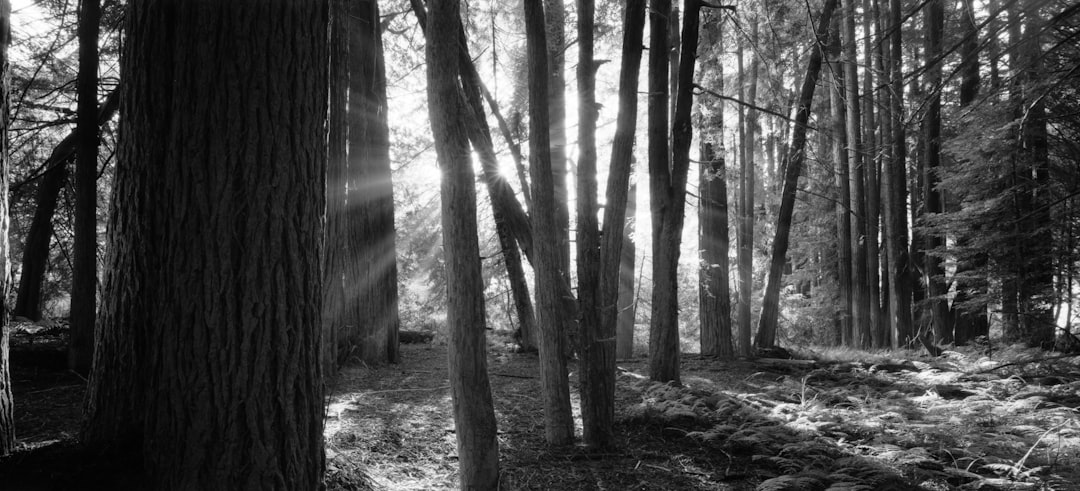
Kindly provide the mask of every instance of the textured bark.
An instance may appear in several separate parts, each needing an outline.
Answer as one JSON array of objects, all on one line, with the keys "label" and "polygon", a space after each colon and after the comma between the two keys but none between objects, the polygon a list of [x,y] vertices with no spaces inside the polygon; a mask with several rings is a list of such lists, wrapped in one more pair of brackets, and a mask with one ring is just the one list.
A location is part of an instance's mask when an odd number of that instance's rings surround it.
[{"label": "textured bark", "polygon": [[77,89],[77,140],[75,182],[75,206],[71,301],[70,308],[70,336],[68,350],[68,368],[76,372],[85,375],[89,373],[93,359],[95,314],[97,286],[97,203],[98,125],[97,121],[98,55],[98,37],[101,14],[100,0],[82,0],[80,4],[78,33],[79,43],[79,67]]},{"label": "textured bark", "polygon": [[884,234],[889,262],[889,321],[892,347],[907,347],[914,341],[914,334],[911,309],[912,303],[912,284],[914,280],[910,266],[908,247],[906,168],[906,148],[903,107],[902,39],[901,32],[902,14],[900,0],[890,0],[889,16],[890,20],[890,44],[889,69],[891,90],[889,117],[891,121],[891,134],[887,134],[886,143],[891,145],[891,154],[883,174],[885,230]]},{"label": "textured bark", "polygon": [[397,334],[400,324],[398,306],[393,194],[389,155],[389,136],[385,72],[378,6],[376,0],[358,0],[350,3],[350,80],[348,145],[349,149],[347,208],[348,257],[345,291],[349,330],[346,342],[355,355],[365,363],[398,362]]},{"label": "textured bark", "polygon": [[326,176],[326,213],[324,233],[323,277],[322,345],[324,369],[328,379],[332,377],[345,356],[344,347],[338,344],[339,337],[346,336],[345,327],[348,322],[345,309],[345,279],[347,218],[346,214],[347,144],[347,121],[349,77],[348,55],[349,51],[347,24],[349,8],[347,0],[331,0],[328,135],[328,152]]},{"label": "textured bark", "polygon": [[[430,116],[437,155],[442,169],[441,199],[442,205],[442,224],[447,276],[455,279],[453,287],[448,289],[448,322],[450,329],[449,373],[453,403],[459,462],[459,481],[462,489],[496,489],[498,485],[498,452],[494,412],[486,363],[484,296],[477,236],[475,184],[465,123],[469,112],[459,86],[458,44],[451,42],[427,43],[428,91]],[[435,39],[452,39],[457,36],[460,16],[457,0],[430,1],[431,13],[427,20],[427,31]]]},{"label": "textured bark", "polygon": [[889,95],[884,82],[887,78],[884,71],[882,13],[880,7],[881,0],[866,0],[866,10],[873,13],[863,26],[869,31],[872,23],[874,37],[866,36],[866,62],[875,68],[867,71],[868,76],[865,88],[871,103],[867,104],[868,126],[875,128],[874,149],[875,157],[873,163],[867,166],[868,198],[867,210],[868,218],[868,275],[871,286],[871,345],[877,349],[890,345],[887,306],[887,253],[878,239],[883,227],[881,184],[883,164],[888,151],[884,143],[886,134],[891,132],[885,109],[874,112],[875,107],[884,108],[888,106]]},{"label": "textured bark", "polygon": [[[938,169],[941,165],[941,99],[942,63],[933,61],[940,57],[943,47],[942,39],[944,19],[944,4],[942,0],[931,0],[924,13],[924,24],[927,48],[925,57],[932,64],[926,71],[926,83],[930,91],[924,122],[923,192],[924,212],[927,216],[943,213],[944,209],[943,193],[936,188],[939,181]],[[924,234],[924,274],[926,279],[930,319],[935,343],[949,343],[953,341],[952,324],[949,319],[946,280],[941,257],[935,254],[936,250],[945,245],[942,235]]]},{"label": "textured bark", "polygon": [[559,244],[556,229],[554,184],[552,179],[548,110],[548,78],[547,47],[542,0],[524,0],[528,65],[530,121],[530,166],[532,177],[533,208],[531,213],[535,253],[534,266],[536,285],[537,320],[540,330],[540,348],[541,382],[544,398],[545,437],[549,445],[565,445],[572,442],[574,431],[570,408],[569,387],[560,322],[563,318],[563,303],[560,297],[560,285],[566,284],[560,266]]},{"label": "textured bark", "polygon": [[[0,292],[6,300],[9,291],[10,251],[8,239],[9,228],[8,177],[9,168],[7,131],[9,122],[8,47],[10,40],[10,20],[11,8],[9,0],[0,0]],[[9,338],[7,301],[0,302],[0,457],[6,456],[13,450],[15,442],[15,433],[13,413],[13,402],[9,364]]]},{"label": "textured bark", "polygon": [[125,47],[121,59],[123,112],[109,236],[110,255],[95,364],[90,385],[87,443],[115,444],[132,456],[141,456],[152,489],[318,489],[323,473],[322,427],[323,401],[320,361],[321,264],[327,98],[327,10],[324,4],[299,3],[146,1],[128,5]]},{"label": "textured bark", "polygon": [[581,405],[584,443],[592,447],[604,447],[610,444],[613,436],[615,335],[606,333],[600,322],[599,282],[601,256],[599,223],[597,219],[598,207],[596,139],[598,108],[596,97],[595,65],[593,47],[595,4],[592,0],[578,0],[578,47],[577,86],[579,95],[577,182],[577,273],[581,331],[579,354]]},{"label": "textured bark", "polygon": [[840,30],[841,16],[835,15],[830,30],[828,79],[829,83],[829,107],[831,119],[831,139],[832,159],[836,169],[834,180],[838,193],[835,208],[837,235],[837,263],[839,303],[838,308],[838,316],[840,332],[840,342],[845,346],[853,346],[852,311],[853,296],[852,279],[851,215],[849,213],[850,194],[850,171],[847,153],[848,142],[846,133],[847,117],[844,95],[843,65],[840,60],[841,50]]},{"label": "textured bark", "polygon": [[[779,296],[783,270],[790,238],[791,225],[798,183],[805,157],[806,130],[813,98],[821,68],[824,48],[820,39],[815,39],[799,96],[794,127],[784,166],[785,172],[780,206],[770,260],[770,266],[764,294],[762,310],[758,325],[758,331],[755,343],[759,348],[768,348],[775,345],[777,323],[779,314]],[[826,0],[822,8],[815,33],[826,33],[837,2],[833,0]]]},{"label": "textured bark", "polygon": [[[732,359],[734,355],[732,343],[729,280],[729,249],[727,195],[725,162],[722,155],[716,155],[712,142],[703,142],[701,154],[703,163],[700,176],[699,193],[699,248],[703,257],[699,277],[699,312],[701,354],[713,356],[723,359]],[[719,135],[723,134],[722,117],[718,114],[710,129]]]},{"label": "textured bark", "polygon": [[[571,276],[570,253],[568,176],[566,124],[566,82],[564,73],[565,67],[566,37],[566,12],[564,0],[543,0],[545,16],[546,42],[548,57],[548,109],[552,175],[555,195],[555,215],[556,235],[559,246],[559,267],[565,283],[569,284]],[[561,328],[565,334],[570,334],[574,317],[564,315]],[[566,342],[570,341],[573,337],[567,337]],[[566,346],[571,350],[576,347]]]},{"label": "textured bark", "polygon": [[859,348],[868,348],[870,344],[870,286],[868,282],[868,243],[866,216],[866,178],[863,139],[863,124],[859,94],[858,77],[857,42],[855,27],[855,4],[857,0],[848,0],[843,4],[844,12],[842,31],[843,39],[844,96],[846,112],[847,160],[851,172],[849,184],[851,191],[850,210],[853,221],[851,244],[853,254],[852,263],[852,278],[853,290],[852,309],[853,339],[854,345]]},{"label": "textured bark", "polygon": [[665,221],[673,204],[669,195],[671,175],[671,156],[669,144],[669,82],[668,78],[670,39],[668,32],[672,0],[649,0],[649,20],[650,32],[648,70],[648,121],[647,126],[652,248],[652,263],[653,289],[651,303],[649,351],[650,378],[659,381],[679,381],[679,351],[677,313],[670,305],[677,305],[674,279],[677,275],[671,256],[678,254],[678,250],[670,251],[664,235]]}]

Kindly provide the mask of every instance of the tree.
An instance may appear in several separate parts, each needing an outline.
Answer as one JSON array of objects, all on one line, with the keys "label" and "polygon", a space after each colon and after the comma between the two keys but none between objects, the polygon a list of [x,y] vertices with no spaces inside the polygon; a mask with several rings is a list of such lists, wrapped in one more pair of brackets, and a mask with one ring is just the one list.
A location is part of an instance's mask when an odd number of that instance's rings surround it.
[{"label": "tree", "polygon": [[[9,274],[10,264],[8,234],[9,228],[8,183],[8,106],[9,102],[8,69],[8,46],[10,42],[10,24],[11,6],[9,0],[0,0],[0,111],[0,168],[0,291],[6,300],[9,287]],[[6,456],[14,449],[15,441],[13,402],[9,364],[9,336],[7,302],[0,302],[0,457]]]},{"label": "tree", "polygon": [[210,2],[151,1],[128,4],[121,72],[124,79],[119,150],[110,220],[108,263],[83,442],[112,449],[141,462],[151,489],[318,489],[323,471],[323,402],[320,351],[322,221],[326,156],[327,75],[327,4],[310,2]]},{"label": "tree", "polygon": [[385,71],[378,6],[376,0],[358,0],[351,3],[349,36],[350,76],[348,131],[349,153],[347,208],[348,258],[345,290],[350,329],[348,343],[363,361],[370,363],[399,361],[397,337],[399,326],[394,220],[393,187],[390,170]]},{"label": "tree", "polygon": [[906,169],[906,139],[903,118],[902,28],[902,14],[900,0],[890,0],[889,13],[890,27],[888,73],[890,77],[890,104],[888,108],[888,117],[891,121],[891,132],[885,132],[885,143],[892,147],[882,174],[884,199],[884,240],[887,248],[889,296],[888,305],[890,333],[893,348],[907,346],[914,340],[911,309],[912,293],[912,280],[908,249]]},{"label": "tree", "polygon": [[864,159],[863,132],[863,123],[859,94],[857,60],[857,41],[855,27],[855,0],[849,0],[843,4],[844,12],[842,32],[845,107],[847,115],[845,128],[848,146],[847,151],[848,166],[851,171],[849,185],[851,192],[850,209],[854,227],[851,239],[853,254],[853,302],[852,307],[853,339],[857,347],[865,348],[870,346],[871,314],[871,301],[868,259],[869,242],[867,220],[867,185],[866,170],[868,159]]},{"label": "tree", "polygon": [[[459,478],[462,489],[496,489],[498,485],[498,453],[495,418],[486,365],[485,320],[483,290],[477,234],[475,189],[468,138],[464,129],[468,111],[457,80],[459,74],[459,44],[452,42],[428,42],[426,47],[429,109],[436,150],[442,171],[441,191],[443,231],[447,276],[455,279],[453,286],[448,288],[447,320],[450,330],[449,368],[459,460]],[[427,31],[432,39],[457,39],[459,20],[459,6],[457,0],[435,0],[430,2],[431,14],[427,20]]]},{"label": "tree", "polygon": [[[67,180],[68,174],[67,164],[74,154],[78,130],[74,130],[57,144],[42,166],[45,171],[41,174],[35,198],[34,214],[24,242],[19,283],[13,315],[25,317],[35,321],[41,320],[42,312],[42,288],[44,276],[48,265],[50,243],[53,233],[52,222],[60,193]],[[119,91],[113,90],[101,105],[97,115],[97,123],[99,127],[114,117],[119,104]]]},{"label": "tree", "polygon": [[828,80],[830,85],[829,90],[829,106],[832,127],[830,135],[832,144],[832,158],[836,169],[834,182],[838,191],[838,198],[835,202],[838,259],[837,268],[839,299],[839,321],[840,335],[838,340],[845,346],[853,346],[852,334],[853,272],[851,237],[852,233],[849,205],[851,201],[850,170],[847,153],[848,143],[846,129],[848,117],[844,100],[845,89],[844,70],[841,60],[840,17],[834,15],[829,34],[828,56],[829,60]]},{"label": "tree", "polygon": [[75,216],[70,320],[71,328],[68,355],[68,367],[82,374],[89,374],[93,358],[97,279],[97,198],[98,124],[97,120],[98,56],[98,37],[101,12],[100,0],[82,0],[80,4],[78,33],[79,41],[78,101],[77,108],[77,140],[75,183]]},{"label": "tree", "polygon": [[[749,71],[749,80],[743,83],[744,72],[742,62],[744,50],[741,46],[739,53],[739,93],[750,108],[744,108],[741,104],[739,109],[740,121],[739,161],[740,167],[738,207],[739,216],[737,241],[738,245],[739,294],[738,309],[739,334],[738,338],[739,354],[745,357],[752,356],[751,334],[752,330],[751,297],[753,282],[754,206],[756,131],[758,120],[757,112],[754,108],[757,98],[759,63],[757,55],[753,57]],[[748,43],[756,46],[758,30],[756,17],[753,22]]]},{"label": "tree", "polygon": [[567,445],[573,440],[573,422],[570,409],[569,386],[565,360],[562,334],[559,329],[562,317],[561,310],[560,285],[566,284],[560,266],[559,247],[555,221],[556,209],[551,163],[548,111],[548,78],[547,47],[542,0],[524,0],[527,51],[528,55],[530,126],[530,166],[532,181],[533,206],[531,212],[532,227],[534,232],[537,320],[540,331],[540,346],[541,384],[544,395],[545,435],[549,445]]},{"label": "tree", "polygon": [[631,184],[627,200],[625,224],[623,235],[617,300],[616,305],[616,358],[631,358],[634,354],[634,335],[636,320],[637,297],[635,276],[636,270],[636,247],[634,238],[636,225],[636,202],[637,186],[636,182]]},{"label": "tree", "polygon": [[[822,41],[815,36],[805,77],[802,84],[798,100],[793,132],[783,168],[785,169],[780,208],[778,212],[776,229],[772,247],[770,263],[757,335],[755,342],[759,348],[768,348],[774,346],[779,312],[779,297],[782,275],[790,239],[791,225],[798,183],[805,157],[806,132],[814,93],[820,73],[824,49]],[[827,33],[831,18],[836,5],[836,0],[826,0],[820,13],[815,33]]]},{"label": "tree", "polygon": [[[938,188],[941,159],[942,65],[939,60],[943,52],[944,5],[942,0],[931,0],[924,13],[924,25],[926,36],[926,59],[930,65],[927,69],[927,84],[930,91],[923,125],[923,191],[924,211],[928,216],[944,212],[942,193]],[[945,275],[939,249],[944,246],[944,239],[939,235],[928,233],[924,235],[924,275],[926,280],[930,318],[935,343],[949,343],[953,341],[952,324],[949,320],[948,301],[945,297],[947,293]]]},{"label": "tree", "polygon": [[324,232],[323,279],[323,310],[322,314],[323,336],[322,342],[324,369],[328,377],[336,372],[340,362],[344,361],[343,346],[339,346],[339,336],[348,334],[346,328],[348,322],[345,303],[345,267],[346,263],[347,215],[346,199],[348,162],[347,155],[347,121],[349,82],[349,61],[348,22],[349,6],[347,0],[333,0],[331,4],[330,33],[328,140],[328,152],[326,178],[326,214]]},{"label": "tree", "polygon": [[[727,182],[726,165],[723,154],[723,141],[724,127],[722,102],[702,106],[703,126],[700,150],[702,163],[699,175],[699,249],[701,253],[701,263],[699,273],[699,304],[700,348],[701,354],[716,356],[722,359],[729,359],[734,357],[731,323],[729,246]],[[702,67],[704,72],[710,65],[715,67],[712,74],[716,81],[718,93],[722,94],[724,89],[723,66],[719,57],[723,50],[723,34],[719,23],[705,22],[706,26],[716,26],[705,30],[703,46],[713,46],[716,62]]]}]

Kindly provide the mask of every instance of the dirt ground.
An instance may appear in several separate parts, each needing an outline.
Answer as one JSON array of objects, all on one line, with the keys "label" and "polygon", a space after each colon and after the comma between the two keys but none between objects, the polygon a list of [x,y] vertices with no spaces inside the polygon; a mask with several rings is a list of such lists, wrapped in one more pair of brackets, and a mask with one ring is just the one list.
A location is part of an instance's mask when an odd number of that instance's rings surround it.
[{"label": "dirt ground", "polygon": [[[998,353],[992,359],[978,352],[948,352],[938,359],[877,355],[874,362],[771,360],[724,362],[689,355],[682,362],[683,386],[653,383],[647,379],[647,358],[620,360],[617,390],[617,446],[600,452],[577,446],[550,449],[543,441],[543,425],[536,354],[514,353],[492,344],[488,363],[498,422],[502,489],[569,490],[950,490],[955,489],[1016,490],[1080,490],[1080,368],[1075,357],[1051,358],[1036,352]],[[457,456],[444,346],[427,344],[402,345],[402,364],[376,367],[349,365],[337,377],[328,400],[326,424],[328,490],[410,490],[457,489]],[[132,480],[87,480],[107,471],[92,459],[81,462],[74,440],[81,412],[84,380],[64,370],[60,348],[39,342],[28,355],[27,346],[14,346],[13,371],[19,451],[0,462],[0,489],[136,489],[119,484]],[[577,373],[571,363],[571,395],[577,412]]]}]

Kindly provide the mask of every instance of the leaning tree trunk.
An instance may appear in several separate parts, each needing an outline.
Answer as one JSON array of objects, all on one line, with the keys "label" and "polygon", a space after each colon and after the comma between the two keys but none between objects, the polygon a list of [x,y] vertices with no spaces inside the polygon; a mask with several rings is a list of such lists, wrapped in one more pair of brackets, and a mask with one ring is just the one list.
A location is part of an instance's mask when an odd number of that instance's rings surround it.
[{"label": "leaning tree trunk", "polygon": [[[807,125],[814,93],[820,73],[824,47],[820,39],[815,39],[808,64],[807,70],[800,92],[792,138],[785,161],[785,174],[775,234],[757,336],[755,343],[760,348],[769,348],[775,345],[777,323],[779,314],[779,297],[782,275],[790,237],[791,225],[798,183],[805,159],[805,149]],[[827,33],[831,18],[836,5],[836,0],[826,0],[818,20],[816,33]]]},{"label": "leaning tree trunk", "polygon": [[[442,169],[442,224],[446,254],[446,275],[455,279],[453,287],[448,289],[448,321],[450,328],[449,372],[453,402],[459,461],[459,481],[462,489],[496,489],[498,485],[498,453],[495,419],[486,362],[484,297],[477,234],[475,185],[466,126],[469,109],[462,98],[459,85],[458,42],[427,43],[428,91],[430,116],[437,155]],[[430,1],[431,13],[427,20],[427,30],[432,39],[455,39],[458,33],[459,9],[457,0]]]},{"label": "leaning tree trunk", "polygon": [[[8,141],[7,137],[9,108],[8,61],[8,46],[10,39],[10,20],[11,8],[9,0],[0,0],[0,292],[6,300],[9,288],[10,253],[8,240],[9,226],[8,181]],[[0,303],[0,457],[8,455],[14,448],[15,438],[9,357],[8,309],[6,301]]]},{"label": "leaning tree trunk", "polygon": [[115,448],[143,465],[151,489],[319,489],[324,469],[322,377],[320,351],[322,225],[327,134],[327,5],[296,1],[146,2],[128,4],[121,68],[123,98],[109,242],[110,258],[94,369],[91,376],[87,441]]},{"label": "leaning tree trunk", "polygon": [[544,14],[541,0],[524,0],[527,48],[528,52],[530,125],[530,167],[532,175],[533,208],[531,213],[535,253],[534,267],[536,279],[537,319],[540,330],[540,346],[541,382],[544,399],[545,437],[549,445],[566,445],[572,441],[574,432],[570,404],[568,379],[560,329],[563,305],[560,296],[560,285],[565,283],[560,267],[559,247],[555,221],[556,201],[551,166],[548,111],[548,72],[546,34],[544,28]]},{"label": "leaning tree trunk", "polygon": [[[35,197],[35,211],[24,242],[19,285],[13,315],[25,317],[35,321],[40,320],[42,315],[42,287],[49,260],[50,244],[53,232],[52,221],[56,208],[59,195],[67,180],[68,174],[67,164],[74,154],[78,130],[74,130],[57,144],[42,166],[45,171],[40,175]],[[99,109],[97,115],[97,123],[99,127],[112,118],[118,107],[120,92],[113,90]]]},{"label": "leaning tree trunk", "polygon": [[397,362],[399,355],[397,337],[399,326],[393,195],[389,153],[389,136],[385,72],[378,6],[376,0],[358,0],[351,3],[349,127],[348,205],[346,299],[350,331],[345,341],[361,360],[368,363]]},{"label": "leaning tree trunk", "polygon": [[97,277],[97,183],[98,137],[97,111],[98,65],[98,37],[101,14],[100,0],[82,0],[79,12],[79,59],[77,115],[77,141],[75,181],[75,205],[72,279],[70,313],[70,336],[68,350],[68,368],[84,375],[89,373],[93,359]]}]

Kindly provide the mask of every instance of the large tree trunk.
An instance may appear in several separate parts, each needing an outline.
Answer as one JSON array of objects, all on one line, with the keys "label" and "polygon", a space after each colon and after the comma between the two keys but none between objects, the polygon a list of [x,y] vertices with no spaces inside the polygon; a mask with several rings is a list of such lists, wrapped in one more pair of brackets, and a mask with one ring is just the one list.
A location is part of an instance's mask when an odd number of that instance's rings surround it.
[{"label": "large tree trunk", "polygon": [[[798,183],[805,159],[805,149],[807,125],[814,93],[820,73],[824,47],[820,39],[815,39],[809,60],[805,77],[800,92],[792,138],[785,160],[785,175],[772,250],[761,315],[759,319],[758,332],[755,343],[760,348],[769,348],[775,345],[777,323],[779,314],[779,297],[782,275],[790,237],[791,225]],[[818,20],[816,33],[827,33],[837,0],[826,0]]]},{"label": "large tree trunk", "polygon": [[[887,249],[882,249],[884,244],[877,239],[883,230],[882,197],[883,165],[889,152],[885,137],[892,132],[885,109],[888,105],[889,95],[884,82],[888,78],[884,71],[885,61],[884,53],[883,20],[880,5],[881,0],[867,0],[867,10],[873,12],[865,27],[869,30],[872,23],[874,37],[866,36],[867,63],[872,62],[874,69],[866,72],[875,75],[872,80],[867,76],[867,90],[871,103],[866,105],[870,124],[877,132],[874,140],[875,156],[873,163],[868,166],[868,234],[869,244],[867,261],[871,285],[871,345],[876,348],[883,348],[890,345],[888,313],[888,298]],[[882,108],[875,116],[874,107]]]},{"label": "large tree trunk", "polygon": [[891,21],[889,68],[891,89],[889,116],[891,120],[891,134],[886,134],[886,144],[891,145],[891,156],[883,173],[885,197],[884,215],[885,219],[885,239],[889,263],[888,273],[889,289],[889,322],[893,348],[909,346],[914,340],[911,308],[913,275],[910,266],[908,246],[906,171],[905,164],[906,150],[905,131],[903,119],[903,88],[901,28],[902,16],[900,0],[890,0],[889,14]]},{"label": "large tree trunk", "polygon": [[[566,12],[564,0],[544,0],[546,39],[548,58],[548,95],[549,134],[551,145],[551,163],[555,197],[555,206],[556,230],[559,247],[560,271],[568,285],[571,280],[569,218],[569,198],[567,178],[568,173],[566,127],[566,83],[564,74],[566,46]],[[564,316],[562,328],[569,335],[575,318],[571,316]]]},{"label": "large tree trunk", "polygon": [[[35,321],[40,320],[42,315],[42,291],[43,279],[48,266],[52,233],[52,220],[55,213],[58,197],[66,182],[68,174],[67,163],[74,154],[78,130],[74,130],[57,144],[42,166],[46,170],[40,175],[35,197],[35,211],[24,243],[19,285],[13,315],[25,317]],[[119,91],[113,90],[98,110],[97,123],[99,127],[112,118],[119,105]]]},{"label": "large tree trunk", "polygon": [[293,1],[212,3],[164,1],[130,3],[126,15],[128,40],[121,58],[123,105],[109,240],[109,267],[89,397],[89,420],[84,442],[108,444],[141,460],[152,489],[318,489],[323,473],[323,401],[320,350],[322,224],[327,137],[327,5]]},{"label": "large tree trunk", "polygon": [[[599,311],[598,326],[591,344],[596,356],[591,353],[595,375],[590,386],[595,402],[596,428],[592,431],[593,438],[586,437],[586,442],[596,445],[610,445],[613,436],[616,344],[611,339],[618,337],[623,339],[623,345],[632,350],[633,320],[633,245],[625,234],[628,222],[632,223],[635,207],[635,188],[629,184],[633,166],[632,153],[636,126],[638,75],[640,70],[642,38],[645,19],[645,0],[628,0],[625,12],[619,88],[619,107],[609,169],[602,229],[599,239],[600,252],[596,304]],[[629,326],[629,343],[625,343],[627,322]],[[631,278],[628,286],[625,278],[628,267]],[[615,334],[618,322],[619,334]]]},{"label": "large tree trunk", "polygon": [[548,57],[542,0],[524,0],[529,79],[530,135],[530,166],[532,177],[533,208],[531,213],[535,253],[534,267],[536,280],[537,320],[540,330],[540,346],[541,382],[544,398],[545,436],[549,445],[566,445],[572,441],[574,432],[570,404],[568,379],[560,324],[564,314],[560,285],[566,282],[560,267],[560,259],[556,220],[556,203],[551,165],[548,110]]},{"label": "large tree trunk", "polygon": [[345,282],[347,215],[346,203],[348,162],[347,157],[347,121],[349,78],[348,0],[332,0],[331,4],[328,133],[328,152],[326,178],[326,213],[324,233],[323,280],[322,342],[324,370],[328,379],[332,378],[343,358],[338,342],[339,336],[346,336]]},{"label": "large tree trunk", "polygon": [[[486,362],[484,297],[477,235],[475,187],[468,138],[465,130],[469,109],[460,94],[458,57],[460,46],[453,42],[427,43],[428,91],[430,116],[437,155],[442,171],[442,224],[447,276],[455,279],[452,288],[448,288],[448,323],[450,327],[449,372],[453,402],[459,462],[459,481],[462,489],[496,489],[498,485],[498,453],[495,419]],[[427,21],[427,30],[432,39],[455,39],[460,25],[458,0],[435,0],[430,3],[432,12]]]},{"label": "large tree trunk", "polygon": [[77,117],[77,149],[76,154],[74,235],[70,316],[70,336],[68,350],[68,368],[86,376],[89,372],[93,361],[97,279],[97,182],[98,138],[97,110],[98,66],[98,37],[101,14],[100,0],[82,0],[79,12],[79,59]]},{"label": "large tree trunk", "polygon": [[[7,137],[9,106],[8,65],[7,49],[10,38],[10,20],[11,8],[9,0],[0,0],[0,292],[6,300],[9,288],[10,252],[8,239],[9,225],[8,187],[8,141]],[[8,455],[14,448],[15,438],[9,357],[8,310],[6,301],[0,303],[0,457]]]},{"label": "large tree trunk", "polygon": [[358,358],[367,363],[398,362],[397,335],[399,328],[393,194],[389,154],[389,139],[385,71],[378,6],[376,0],[358,0],[352,2],[349,55],[350,59],[348,208],[348,253],[346,283],[346,308],[349,313],[350,331],[346,342]]}]

